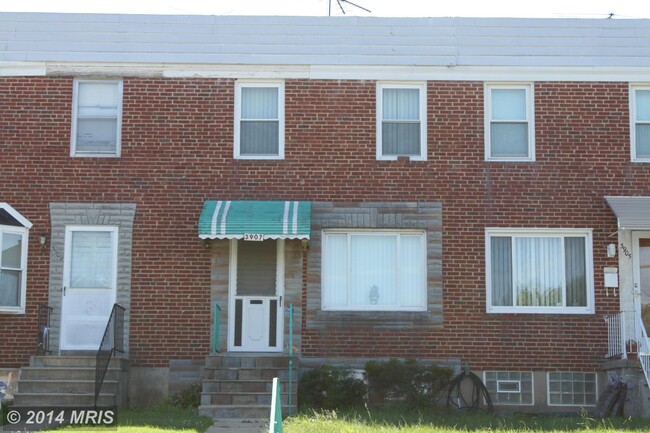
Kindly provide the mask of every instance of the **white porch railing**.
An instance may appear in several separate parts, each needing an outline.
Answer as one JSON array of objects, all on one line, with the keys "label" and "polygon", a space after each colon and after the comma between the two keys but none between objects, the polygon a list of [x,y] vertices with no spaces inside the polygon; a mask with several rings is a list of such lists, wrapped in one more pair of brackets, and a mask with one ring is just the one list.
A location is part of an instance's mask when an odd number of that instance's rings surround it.
[{"label": "white porch railing", "polygon": [[643,372],[647,383],[650,384],[650,341],[639,311],[625,311],[615,314],[604,316],[608,330],[608,350],[607,357],[610,358],[619,356],[623,359],[628,359],[630,354],[638,355]]}]

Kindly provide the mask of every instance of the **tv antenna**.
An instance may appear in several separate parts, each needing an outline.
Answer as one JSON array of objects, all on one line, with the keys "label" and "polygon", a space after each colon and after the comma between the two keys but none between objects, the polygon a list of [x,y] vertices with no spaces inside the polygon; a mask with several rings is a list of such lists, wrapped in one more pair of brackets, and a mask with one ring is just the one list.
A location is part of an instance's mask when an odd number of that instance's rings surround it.
[{"label": "tv antenna", "polygon": [[[359,5],[348,0],[335,0],[339,7],[341,11],[345,16],[346,12],[343,6],[343,4],[348,4],[352,6],[362,10],[366,12],[371,13],[372,12],[368,9]],[[328,15],[329,16],[333,15],[332,14],[332,4],[333,0],[329,0]]]}]

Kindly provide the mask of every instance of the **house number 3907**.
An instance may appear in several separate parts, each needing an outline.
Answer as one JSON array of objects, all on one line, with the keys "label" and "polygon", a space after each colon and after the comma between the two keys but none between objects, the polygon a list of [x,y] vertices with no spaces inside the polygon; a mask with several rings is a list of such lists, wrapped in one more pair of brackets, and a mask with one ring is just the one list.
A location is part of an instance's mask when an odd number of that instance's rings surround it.
[{"label": "house number 3907", "polygon": [[632,257],[632,255],[624,244],[625,243],[621,242],[620,245],[621,250],[625,256],[629,259],[633,258]]}]

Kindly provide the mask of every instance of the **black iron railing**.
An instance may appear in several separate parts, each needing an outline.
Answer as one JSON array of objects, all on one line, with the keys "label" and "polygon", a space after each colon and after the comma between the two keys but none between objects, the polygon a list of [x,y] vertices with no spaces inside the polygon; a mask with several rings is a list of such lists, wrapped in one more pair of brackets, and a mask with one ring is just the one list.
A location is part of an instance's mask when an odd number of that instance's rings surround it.
[{"label": "black iron railing", "polygon": [[95,406],[96,408],[100,393],[111,359],[116,352],[124,353],[124,315],[125,309],[118,304],[114,304],[97,353],[96,358],[95,385]]},{"label": "black iron railing", "polygon": [[53,308],[45,304],[39,304],[38,307],[37,332],[37,355],[47,355],[49,352],[50,319]]}]

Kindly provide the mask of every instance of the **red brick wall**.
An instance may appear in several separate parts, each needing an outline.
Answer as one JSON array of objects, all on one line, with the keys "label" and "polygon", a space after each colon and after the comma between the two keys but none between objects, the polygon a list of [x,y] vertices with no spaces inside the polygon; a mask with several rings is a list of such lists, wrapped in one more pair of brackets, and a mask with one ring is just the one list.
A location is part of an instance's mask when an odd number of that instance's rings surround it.
[{"label": "red brick wall", "polygon": [[[476,368],[593,368],[605,352],[606,332],[602,314],[618,310],[618,298],[605,296],[601,268],[618,265],[617,259],[606,259],[605,247],[616,228],[615,218],[603,200],[604,195],[650,195],[650,165],[630,163],[627,83],[535,83],[536,163],[484,163],[483,112],[483,84],[478,82],[428,82],[428,161],[375,161],[375,82],[286,80],[286,159],[281,161],[233,160],[234,80],[225,79],[181,79],[125,78],[121,158],[70,158],[71,77],[0,78],[0,145],[2,173],[0,201],[7,201],[35,224],[30,233],[27,315],[0,315],[0,333],[3,349],[0,367],[24,364],[35,349],[36,304],[47,301],[49,256],[38,248],[38,235],[49,230],[48,202],[132,202],[137,204],[134,234],[130,355],[136,365],[165,366],[169,359],[203,357],[209,350],[210,256],[197,240],[196,224],[204,199],[295,199],[319,201],[422,201],[443,203],[444,329],[428,331],[333,330],[326,335],[307,329],[303,338],[303,356],[374,356],[463,357]],[[596,315],[489,315],[485,313],[484,228],[497,227],[585,227],[594,229]]]}]

